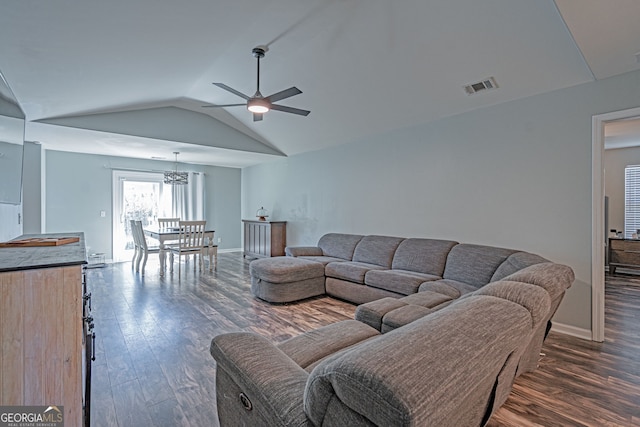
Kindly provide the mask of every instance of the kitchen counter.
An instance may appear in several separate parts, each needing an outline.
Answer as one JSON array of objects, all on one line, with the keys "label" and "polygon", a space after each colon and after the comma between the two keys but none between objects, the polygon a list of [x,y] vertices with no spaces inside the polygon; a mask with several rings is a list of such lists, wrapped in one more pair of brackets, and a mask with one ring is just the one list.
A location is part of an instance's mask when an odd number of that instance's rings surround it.
[{"label": "kitchen counter", "polygon": [[80,232],[66,233],[26,234],[12,240],[18,240],[28,238],[75,237],[79,237],[80,241],[63,245],[55,246],[23,247],[12,247],[0,248],[0,272],[26,270],[42,268],[67,266],[87,264],[84,233]]}]

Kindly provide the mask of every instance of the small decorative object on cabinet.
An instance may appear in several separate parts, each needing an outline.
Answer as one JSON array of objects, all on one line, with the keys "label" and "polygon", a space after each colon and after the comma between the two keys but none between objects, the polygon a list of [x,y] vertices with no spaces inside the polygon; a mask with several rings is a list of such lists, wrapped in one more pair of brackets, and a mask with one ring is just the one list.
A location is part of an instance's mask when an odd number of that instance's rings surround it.
[{"label": "small decorative object on cabinet", "polygon": [[255,258],[281,256],[285,256],[286,236],[286,221],[269,221],[265,220],[242,220],[244,224],[244,257]]},{"label": "small decorative object on cabinet", "polygon": [[640,269],[640,240],[634,239],[610,238],[609,241],[609,272],[614,275],[617,267],[637,269]]},{"label": "small decorative object on cabinet", "polygon": [[[91,294],[87,292],[87,284],[85,278],[86,252],[83,233],[72,233],[78,240],[69,244],[53,246],[19,247],[0,247],[0,365],[0,406],[40,406],[59,405],[64,407],[64,424],[70,426],[90,426],[91,367],[94,357],[95,337],[93,319],[91,315]],[[29,235],[22,238],[55,239],[62,235]]]},{"label": "small decorative object on cabinet", "polygon": [[257,217],[259,221],[266,221],[267,216],[268,217],[268,211],[263,208],[265,207],[261,207],[256,213],[256,217]]}]

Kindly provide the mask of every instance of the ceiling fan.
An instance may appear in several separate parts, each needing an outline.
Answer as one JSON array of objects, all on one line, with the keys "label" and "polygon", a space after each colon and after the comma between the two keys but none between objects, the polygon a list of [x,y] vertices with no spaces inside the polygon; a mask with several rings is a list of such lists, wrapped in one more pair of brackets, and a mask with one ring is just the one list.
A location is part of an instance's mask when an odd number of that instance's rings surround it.
[{"label": "ceiling fan", "polygon": [[223,107],[246,106],[249,111],[253,113],[253,121],[262,121],[264,113],[273,110],[305,116],[309,115],[310,111],[291,107],[274,104],[274,102],[282,100],[303,93],[298,88],[292,87],[265,97],[260,93],[260,59],[264,57],[268,48],[265,46],[257,46],[252,51],[253,55],[257,60],[257,89],[254,95],[250,97],[222,83],[213,83],[213,84],[246,100],[246,103],[236,104],[214,105],[205,105],[202,107]]}]

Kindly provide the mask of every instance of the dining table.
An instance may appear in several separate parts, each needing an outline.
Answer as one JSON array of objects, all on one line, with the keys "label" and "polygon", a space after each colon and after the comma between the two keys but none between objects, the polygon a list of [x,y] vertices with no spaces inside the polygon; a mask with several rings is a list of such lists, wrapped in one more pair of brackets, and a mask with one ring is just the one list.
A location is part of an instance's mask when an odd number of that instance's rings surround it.
[{"label": "dining table", "polygon": [[[160,276],[163,276],[165,271],[166,262],[167,242],[175,242],[179,240],[180,228],[144,228],[144,234],[159,241]],[[214,250],[215,246],[214,237],[215,230],[204,230],[204,236],[207,240],[207,244],[204,246],[209,248],[207,252],[209,259],[209,270],[212,271]]]}]

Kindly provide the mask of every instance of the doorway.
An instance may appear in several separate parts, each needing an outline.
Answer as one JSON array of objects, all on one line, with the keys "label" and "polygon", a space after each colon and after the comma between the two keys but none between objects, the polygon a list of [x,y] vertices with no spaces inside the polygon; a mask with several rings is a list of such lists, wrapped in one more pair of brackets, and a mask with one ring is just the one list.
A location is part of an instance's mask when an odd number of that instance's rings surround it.
[{"label": "doorway", "polygon": [[592,300],[592,341],[604,342],[604,326],[605,282],[604,277],[605,271],[604,256],[605,242],[604,200],[604,144],[605,140],[604,131],[606,123],[640,116],[640,108],[625,110],[593,116],[592,121]]},{"label": "doorway", "polygon": [[114,262],[127,261],[133,259],[134,249],[130,220],[141,220],[144,227],[152,227],[157,224],[158,217],[171,217],[172,186],[163,184],[163,173],[137,172],[113,170],[113,256]]}]

